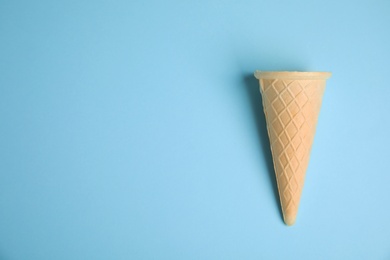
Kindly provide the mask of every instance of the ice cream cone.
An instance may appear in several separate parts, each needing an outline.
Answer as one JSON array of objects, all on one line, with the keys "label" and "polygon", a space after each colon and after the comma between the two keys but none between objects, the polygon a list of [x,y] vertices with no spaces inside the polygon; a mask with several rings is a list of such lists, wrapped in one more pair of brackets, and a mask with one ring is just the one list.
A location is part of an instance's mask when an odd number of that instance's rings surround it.
[{"label": "ice cream cone", "polygon": [[331,73],[325,72],[268,72],[256,71],[255,76],[260,82],[260,89],[262,96],[264,112],[265,113],[273,160],[279,193],[284,220],[287,225],[292,225],[295,223],[307,167],[309,162],[310,153],[315,133],[317,121],[320,109],[326,81],[331,75]]}]

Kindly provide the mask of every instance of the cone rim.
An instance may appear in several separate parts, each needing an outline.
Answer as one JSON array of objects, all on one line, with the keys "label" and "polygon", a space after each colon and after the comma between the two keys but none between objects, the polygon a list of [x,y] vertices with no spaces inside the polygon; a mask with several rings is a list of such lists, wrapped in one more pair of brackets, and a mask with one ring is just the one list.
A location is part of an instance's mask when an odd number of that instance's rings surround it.
[{"label": "cone rim", "polygon": [[312,72],[290,71],[262,71],[256,70],[254,74],[254,76],[258,79],[288,79],[309,80],[325,80],[331,77],[332,73],[328,72]]}]

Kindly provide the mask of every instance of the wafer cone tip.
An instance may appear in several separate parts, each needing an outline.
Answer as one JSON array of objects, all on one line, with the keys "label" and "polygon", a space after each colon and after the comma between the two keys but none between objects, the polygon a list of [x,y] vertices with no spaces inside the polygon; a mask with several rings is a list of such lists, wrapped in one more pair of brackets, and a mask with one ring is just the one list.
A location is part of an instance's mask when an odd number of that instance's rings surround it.
[{"label": "wafer cone tip", "polygon": [[296,220],[296,216],[291,216],[287,215],[289,216],[284,216],[284,221],[286,225],[290,226],[294,225]]}]

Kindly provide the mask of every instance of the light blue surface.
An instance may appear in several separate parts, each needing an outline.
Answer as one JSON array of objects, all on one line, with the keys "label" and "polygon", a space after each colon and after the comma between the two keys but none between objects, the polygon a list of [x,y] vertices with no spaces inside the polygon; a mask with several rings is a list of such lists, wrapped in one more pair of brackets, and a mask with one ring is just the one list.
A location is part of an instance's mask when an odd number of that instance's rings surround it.
[{"label": "light blue surface", "polygon": [[[388,79],[390,64],[390,1],[191,1],[10,1],[0,0],[0,260],[103,259],[390,259],[390,183],[389,164],[390,91]],[[252,74],[256,70],[279,70],[332,71],[333,75],[328,82],[296,226],[287,227],[283,224],[275,186],[258,85]]]}]

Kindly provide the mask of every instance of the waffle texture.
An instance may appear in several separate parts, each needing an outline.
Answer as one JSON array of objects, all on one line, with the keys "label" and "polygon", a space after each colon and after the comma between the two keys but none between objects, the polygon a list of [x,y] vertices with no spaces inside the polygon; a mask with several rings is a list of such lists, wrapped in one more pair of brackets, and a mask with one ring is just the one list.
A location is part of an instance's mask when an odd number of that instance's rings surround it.
[{"label": "waffle texture", "polygon": [[272,73],[256,73],[256,77],[260,79],[260,89],[263,101],[263,105],[267,123],[267,128],[270,141],[273,160],[281,204],[284,220],[287,225],[293,225],[295,222],[310,156],[311,149],[316,129],[316,126],[324,92],[326,80],[330,75],[329,73],[322,74],[299,72],[276,72]]}]

